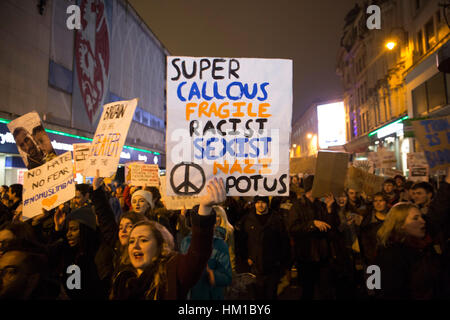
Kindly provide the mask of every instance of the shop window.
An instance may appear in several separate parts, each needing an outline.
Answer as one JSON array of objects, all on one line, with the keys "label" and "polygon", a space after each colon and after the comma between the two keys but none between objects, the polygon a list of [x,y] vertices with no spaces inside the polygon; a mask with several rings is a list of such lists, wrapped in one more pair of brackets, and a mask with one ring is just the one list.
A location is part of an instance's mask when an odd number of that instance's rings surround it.
[{"label": "shop window", "polygon": [[419,54],[419,55],[423,55],[423,39],[422,30],[420,30],[417,34],[417,50]]},{"label": "shop window", "polygon": [[427,112],[427,104],[426,87],[426,83],[423,83],[412,91],[413,107],[414,115],[419,115],[423,113]]},{"label": "shop window", "polygon": [[447,99],[448,93],[450,89],[446,87],[447,82],[445,80],[444,73],[438,73],[412,91],[413,105],[414,116],[415,116],[430,112],[434,109],[447,104]]},{"label": "shop window", "polygon": [[427,52],[435,43],[435,39],[434,26],[433,18],[431,18],[427,23],[425,26],[425,40],[426,48]]},{"label": "shop window", "polygon": [[439,72],[434,76],[426,82],[428,101],[428,112],[438,106],[442,106],[446,104],[446,93],[445,82],[443,73]]}]

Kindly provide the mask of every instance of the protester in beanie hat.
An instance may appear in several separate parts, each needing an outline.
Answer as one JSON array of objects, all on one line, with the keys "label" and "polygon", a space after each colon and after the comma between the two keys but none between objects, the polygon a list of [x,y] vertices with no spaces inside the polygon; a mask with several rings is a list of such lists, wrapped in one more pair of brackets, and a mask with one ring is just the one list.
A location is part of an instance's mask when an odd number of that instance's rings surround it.
[{"label": "protester in beanie hat", "polygon": [[136,190],[132,195],[132,200],[130,201],[133,201],[133,198],[137,196],[142,196],[149,204],[152,210],[153,208],[154,210],[154,205],[152,193],[148,191],[144,190]]},{"label": "protester in beanie hat", "polygon": [[97,229],[96,217],[91,208],[91,207],[86,206],[74,210],[68,214],[67,218],[67,222],[74,220],[85,225],[94,231]]},{"label": "protester in beanie hat", "polygon": [[259,202],[257,201],[262,201],[267,203],[268,206],[269,204],[269,197],[267,196],[262,196],[258,195],[254,197],[254,203]]}]

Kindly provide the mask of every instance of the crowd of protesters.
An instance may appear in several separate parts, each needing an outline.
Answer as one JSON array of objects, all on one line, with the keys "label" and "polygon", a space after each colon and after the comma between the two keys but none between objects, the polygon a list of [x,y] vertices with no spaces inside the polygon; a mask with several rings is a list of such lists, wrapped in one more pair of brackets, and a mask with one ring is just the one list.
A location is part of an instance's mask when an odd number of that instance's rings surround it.
[{"label": "crowd of protesters", "polygon": [[[270,300],[281,299],[283,289],[294,283],[302,299],[431,299],[450,298],[450,167],[446,177],[439,182],[439,187],[427,182],[412,183],[401,176],[384,180],[382,191],[370,196],[350,188],[338,195],[328,194],[319,200],[312,195],[314,176],[291,177],[289,197],[226,197],[223,180],[212,179],[207,186],[207,194],[201,198],[200,204],[191,209],[167,210],[157,187],[138,187],[121,184],[118,180],[106,185],[98,176],[89,184],[76,184],[76,196],[71,201],[24,221],[21,213],[23,185],[0,186],[0,299],[57,300],[129,300],[149,299],[234,300],[239,299]],[[372,265],[379,266],[381,282],[374,287],[367,285],[372,274],[366,270]]]}]

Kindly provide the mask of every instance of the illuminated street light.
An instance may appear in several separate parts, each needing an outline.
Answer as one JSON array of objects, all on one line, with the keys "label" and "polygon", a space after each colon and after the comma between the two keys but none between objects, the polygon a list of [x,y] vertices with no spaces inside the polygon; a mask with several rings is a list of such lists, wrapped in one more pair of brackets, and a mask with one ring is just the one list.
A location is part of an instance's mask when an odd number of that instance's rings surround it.
[{"label": "illuminated street light", "polygon": [[312,134],[310,133],[308,133],[307,136],[308,139],[311,139],[312,138]]},{"label": "illuminated street light", "polygon": [[392,41],[388,41],[385,46],[386,46],[387,49],[392,50],[393,50],[396,45],[396,42]]}]

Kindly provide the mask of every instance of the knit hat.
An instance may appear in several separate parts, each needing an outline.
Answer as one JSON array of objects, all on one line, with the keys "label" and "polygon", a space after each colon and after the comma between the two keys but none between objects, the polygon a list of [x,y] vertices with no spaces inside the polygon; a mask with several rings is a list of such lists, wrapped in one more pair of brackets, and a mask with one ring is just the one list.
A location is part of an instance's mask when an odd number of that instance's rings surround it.
[{"label": "knit hat", "polygon": [[96,219],[95,215],[90,206],[85,206],[74,210],[68,214],[67,219],[68,222],[72,220],[74,220],[85,225],[95,231],[97,226]]},{"label": "knit hat", "polygon": [[132,195],[132,199],[137,196],[142,196],[149,204],[152,210],[154,208],[153,197],[151,192],[143,190],[136,190]]},{"label": "knit hat", "polygon": [[313,186],[314,179],[314,175],[310,175],[303,180],[304,191],[307,192],[311,190]]},{"label": "knit hat", "polygon": [[260,196],[258,195],[254,197],[254,203],[259,202],[257,201],[262,201],[267,203],[269,206],[269,197],[267,196]]}]

